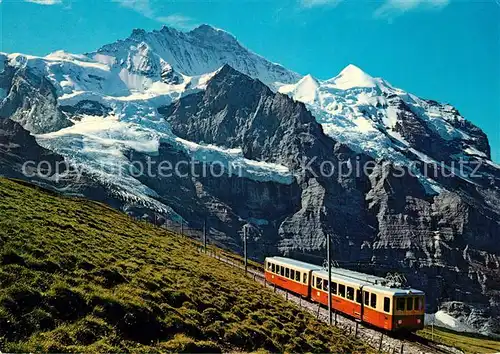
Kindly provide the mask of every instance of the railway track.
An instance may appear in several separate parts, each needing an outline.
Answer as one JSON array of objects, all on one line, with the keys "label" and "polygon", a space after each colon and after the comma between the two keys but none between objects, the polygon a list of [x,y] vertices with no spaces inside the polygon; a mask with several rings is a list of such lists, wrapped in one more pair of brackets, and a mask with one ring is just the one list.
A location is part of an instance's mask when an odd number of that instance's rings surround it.
[{"label": "railway track", "polygon": [[439,353],[443,353],[447,354],[451,353],[456,354],[461,353],[463,352],[455,348],[450,348],[427,339],[419,336],[414,333],[410,333],[405,339],[411,342],[417,346],[419,346],[422,348],[432,348],[435,352]]},{"label": "railway track", "polygon": [[[413,354],[430,353],[458,354],[462,353],[459,349],[444,346],[421,337],[413,333],[405,336],[400,336],[367,326],[353,319],[338,313],[334,314],[335,325],[347,335],[353,336],[365,342],[380,352],[393,353],[409,353]],[[282,296],[288,301],[294,302],[295,304],[311,313],[318,319],[328,323],[328,310],[319,304],[295,295],[283,289],[278,288],[272,284],[265,282],[264,273],[251,267],[247,267],[247,276],[264,285],[271,289],[276,293]],[[207,254],[212,257],[233,267],[244,270],[244,265],[237,261],[210,250]]]}]

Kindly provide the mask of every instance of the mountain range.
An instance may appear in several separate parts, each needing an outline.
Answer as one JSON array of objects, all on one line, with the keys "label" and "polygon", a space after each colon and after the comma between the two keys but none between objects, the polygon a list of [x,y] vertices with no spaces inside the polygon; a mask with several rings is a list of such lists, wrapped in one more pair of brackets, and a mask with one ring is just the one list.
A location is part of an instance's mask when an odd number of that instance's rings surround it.
[{"label": "mountain range", "polygon": [[[25,179],[63,193],[103,201],[136,217],[180,221],[199,229],[206,219],[210,241],[241,252],[243,227],[248,230],[250,256],[257,260],[271,254],[283,254],[319,263],[324,257],[327,235],[332,236],[334,260],[347,267],[372,273],[402,272],[411,284],[427,292],[427,313],[440,309],[460,320],[465,328],[484,333],[500,333],[500,167],[491,160],[488,138],[482,130],[463,117],[455,107],[413,95],[350,64],[329,81],[295,73],[246,49],[231,34],[204,24],[188,33],[165,27],[152,33],[136,28],[128,38],[104,46],[91,53],[75,54],[60,51],[41,57],[15,53],[0,53],[0,175]],[[139,165],[159,166],[164,160],[172,164],[190,161],[195,167],[170,176],[136,173]],[[49,166],[67,162],[63,177],[30,174],[39,161],[49,161]],[[217,175],[198,173],[207,165],[221,172]],[[27,172],[25,162],[33,162]]]}]

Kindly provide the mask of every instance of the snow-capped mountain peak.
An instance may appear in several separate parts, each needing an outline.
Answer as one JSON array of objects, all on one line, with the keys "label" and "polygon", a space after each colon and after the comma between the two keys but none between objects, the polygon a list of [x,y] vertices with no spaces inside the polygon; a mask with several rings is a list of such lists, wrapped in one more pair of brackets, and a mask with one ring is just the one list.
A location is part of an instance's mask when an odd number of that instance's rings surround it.
[{"label": "snow-capped mountain peak", "polygon": [[319,81],[311,75],[309,74],[300,79],[296,84],[282,86],[279,90],[282,93],[288,94],[296,100],[305,103],[310,104],[314,104],[318,99],[318,93],[321,85]]},{"label": "snow-capped mountain peak", "polygon": [[190,33],[194,36],[198,37],[201,39],[218,39],[223,40],[227,42],[231,42],[235,45],[241,46],[233,35],[226,31],[218,28],[213,27],[207,24],[203,24],[193,29]]},{"label": "snow-capped mountain peak", "polygon": [[377,81],[371,76],[366,73],[358,67],[352,64],[349,64],[335,77],[325,81],[325,84],[331,86],[329,87],[345,90],[356,87],[377,87]]},{"label": "snow-capped mountain peak", "polygon": [[236,38],[227,32],[212,27],[208,25],[202,25],[188,32],[183,32],[164,26],[161,30],[148,32],[136,28],[128,38],[103,46],[94,53],[90,53],[89,56],[104,55],[115,57],[118,63],[124,62],[129,54],[131,47],[136,47],[141,43],[146,43],[153,53],[167,63],[178,73],[188,76],[196,76],[215,71],[226,64],[247,75],[260,80],[275,90],[281,85],[296,83],[302,76],[286,69],[281,65],[273,63],[243,47]]}]

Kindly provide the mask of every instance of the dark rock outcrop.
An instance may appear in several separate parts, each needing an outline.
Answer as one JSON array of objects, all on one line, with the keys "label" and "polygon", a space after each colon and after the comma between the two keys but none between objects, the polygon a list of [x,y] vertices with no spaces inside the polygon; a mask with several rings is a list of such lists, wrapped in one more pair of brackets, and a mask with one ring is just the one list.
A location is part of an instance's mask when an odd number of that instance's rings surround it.
[{"label": "dark rock outcrop", "polygon": [[6,97],[0,101],[0,117],[7,117],[21,124],[24,128],[32,133],[36,134],[53,132],[72,125],[71,121],[67,117],[58,107],[55,89],[51,83],[42,75],[34,72],[34,70],[26,66],[15,67],[6,65],[4,69],[0,74],[0,88],[6,92]]},{"label": "dark rock outcrop", "polygon": [[[56,164],[64,165],[64,158],[43,148],[38,145],[33,136],[18,123],[10,119],[0,119],[0,175],[19,178],[25,178],[25,174],[33,175],[37,165],[43,161],[48,162],[40,167],[44,169],[41,174],[44,175],[55,169]],[[29,164],[25,163],[33,162]]]},{"label": "dark rock outcrop", "polygon": [[72,118],[76,116],[77,117],[81,115],[104,116],[110,113],[112,109],[98,102],[89,100],[80,100],[77,104],[70,106],[60,106],[60,109],[64,112],[70,115]]}]

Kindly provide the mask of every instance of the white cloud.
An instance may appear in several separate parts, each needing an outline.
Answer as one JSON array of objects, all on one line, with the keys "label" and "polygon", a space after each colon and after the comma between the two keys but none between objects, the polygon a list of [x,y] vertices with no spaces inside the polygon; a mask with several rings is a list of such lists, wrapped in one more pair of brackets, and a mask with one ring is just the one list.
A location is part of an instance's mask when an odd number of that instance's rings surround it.
[{"label": "white cloud", "polygon": [[164,24],[182,29],[190,29],[196,25],[193,19],[187,16],[179,14],[174,14],[165,16],[157,15],[152,6],[150,0],[112,0],[118,3],[122,6],[133,10],[139,13],[148,18],[158,22]]},{"label": "white cloud", "polygon": [[335,6],[344,0],[299,0],[301,5],[304,7],[309,8],[323,6]]},{"label": "white cloud", "polygon": [[445,7],[449,4],[450,0],[387,0],[378,8],[377,8],[374,14],[376,17],[389,18],[393,18],[403,14],[409,11],[420,9],[441,9]]},{"label": "white cloud", "polygon": [[154,17],[154,13],[150,5],[150,4],[149,0],[113,0],[113,2],[118,2],[121,6],[132,9],[139,13],[148,18],[152,18]]},{"label": "white cloud", "polygon": [[34,4],[45,5],[52,5],[59,4],[63,1],[61,0],[25,0],[25,2],[36,3]]},{"label": "white cloud", "polygon": [[157,21],[173,27],[176,27],[182,29],[190,29],[196,26],[196,24],[192,18],[183,15],[177,14],[172,14],[174,15],[164,16],[160,16],[155,18]]}]

